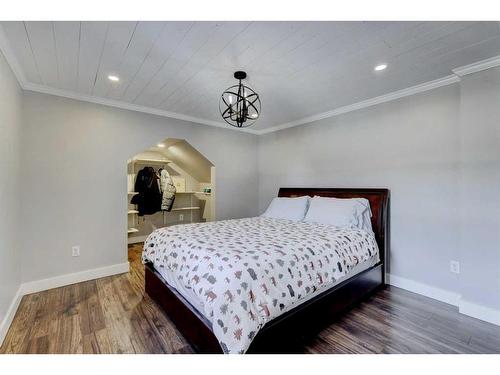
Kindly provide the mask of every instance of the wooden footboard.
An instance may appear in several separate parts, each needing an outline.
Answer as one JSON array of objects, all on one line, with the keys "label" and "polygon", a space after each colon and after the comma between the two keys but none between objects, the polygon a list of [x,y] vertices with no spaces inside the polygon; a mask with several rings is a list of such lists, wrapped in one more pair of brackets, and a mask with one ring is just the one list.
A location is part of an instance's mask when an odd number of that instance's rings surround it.
[{"label": "wooden footboard", "polygon": [[[352,277],[332,288],[307,301],[266,324],[256,336],[247,353],[290,353],[303,339],[313,335],[326,325],[331,323],[342,312],[363,299],[378,288],[383,287],[383,264],[379,264]],[[180,294],[165,281],[160,274],[156,271],[151,263],[146,263],[146,270],[145,281],[147,294],[160,305],[179,330],[198,353],[222,353],[222,349],[212,331],[210,322]]]},{"label": "wooden footboard", "polygon": [[145,268],[145,290],[148,295],[162,307],[177,328],[196,351],[202,353],[222,353],[222,349],[212,331],[210,322],[201,314],[180,294],[165,281],[160,274],[156,271],[151,263],[146,263]]}]

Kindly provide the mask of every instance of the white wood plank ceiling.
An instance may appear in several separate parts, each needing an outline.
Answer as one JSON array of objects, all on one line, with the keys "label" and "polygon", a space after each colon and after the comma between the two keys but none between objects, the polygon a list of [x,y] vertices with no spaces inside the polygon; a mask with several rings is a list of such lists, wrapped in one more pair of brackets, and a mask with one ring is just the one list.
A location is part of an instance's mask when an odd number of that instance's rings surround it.
[{"label": "white wood plank ceiling", "polygon": [[[451,73],[451,69],[498,55],[500,50],[500,28],[498,22],[1,22],[5,35],[27,81],[31,83],[81,94],[120,101],[214,121],[221,121],[218,109],[218,99],[223,90],[234,83],[233,72],[242,69],[248,72],[248,84],[261,95],[263,105],[262,116],[253,128],[263,129],[292,121],[447,76]],[[378,63],[388,63],[388,68],[380,73],[373,70]],[[119,83],[108,79],[109,74],[119,76]]]}]

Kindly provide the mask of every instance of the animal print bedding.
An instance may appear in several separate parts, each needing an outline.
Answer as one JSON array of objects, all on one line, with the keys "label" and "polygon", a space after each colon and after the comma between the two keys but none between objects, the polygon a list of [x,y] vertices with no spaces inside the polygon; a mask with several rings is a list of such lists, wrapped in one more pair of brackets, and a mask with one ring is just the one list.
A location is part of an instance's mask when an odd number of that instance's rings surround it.
[{"label": "animal print bedding", "polygon": [[373,234],[360,229],[341,229],[326,225],[260,217],[172,226],[155,230],[144,243],[143,261],[151,260],[160,274],[167,269],[185,289],[192,291],[198,298],[204,311],[199,311],[212,320],[212,329],[225,353],[244,353],[259,330],[267,323],[295,305],[300,304],[303,299],[319,290],[326,289],[350,271],[355,266],[375,257],[379,259],[379,251]]}]

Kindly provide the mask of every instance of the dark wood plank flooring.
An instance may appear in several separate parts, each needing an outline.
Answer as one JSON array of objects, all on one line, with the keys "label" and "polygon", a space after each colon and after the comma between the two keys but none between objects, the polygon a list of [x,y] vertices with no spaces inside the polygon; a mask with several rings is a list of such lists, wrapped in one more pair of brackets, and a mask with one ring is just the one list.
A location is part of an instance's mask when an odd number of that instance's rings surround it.
[{"label": "dark wood plank flooring", "polygon": [[[0,353],[192,353],[192,349],[161,309],[144,293],[144,268],[140,261],[141,245],[129,246],[129,258],[132,269],[129,273],[76,284],[29,295],[24,297],[2,347]],[[455,307],[393,287],[387,287],[343,315],[313,338],[305,341],[293,352],[308,353],[500,353],[500,327],[496,326],[459,314]]]}]

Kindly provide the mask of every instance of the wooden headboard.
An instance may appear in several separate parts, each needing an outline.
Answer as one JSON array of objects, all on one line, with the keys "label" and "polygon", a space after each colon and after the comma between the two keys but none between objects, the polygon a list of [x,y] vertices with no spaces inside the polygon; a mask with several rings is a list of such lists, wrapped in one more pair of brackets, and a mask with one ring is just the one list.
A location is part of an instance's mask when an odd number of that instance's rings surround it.
[{"label": "wooden headboard", "polygon": [[307,195],[311,197],[316,196],[342,198],[365,198],[369,201],[372,213],[372,226],[379,248],[381,261],[384,263],[389,250],[389,203],[390,193],[388,189],[374,188],[280,188],[278,195],[280,197],[298,197]]}]

